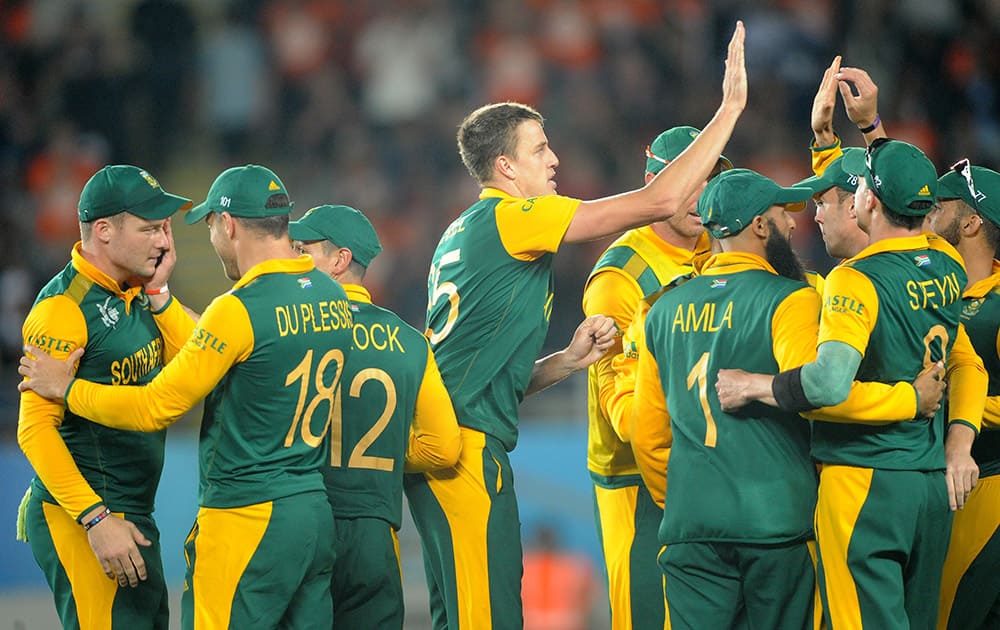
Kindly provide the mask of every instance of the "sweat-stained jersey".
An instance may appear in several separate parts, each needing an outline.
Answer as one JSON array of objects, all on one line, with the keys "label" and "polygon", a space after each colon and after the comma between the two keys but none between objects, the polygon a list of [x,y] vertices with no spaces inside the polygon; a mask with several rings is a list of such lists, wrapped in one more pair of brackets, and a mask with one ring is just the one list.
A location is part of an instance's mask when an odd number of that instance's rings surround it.
[{"label": "sweat-stained jersey", "polygon": [[[585,316],[600,314],[612,317],[621,332],[627,329],[642,298],[653,293],[679,276],[686,276],[694,271],[692,259],[709,251],[707,232],[700,237],[693,252],[664,242],[650,226],[628,231],[614,242],[597,261],[584,289],[583,304]],[[614,347],[603,357],[588,368],[588,468],[591,473],[604,477],[639,474],[628,440],[629,416],[624,413],[614,413],[615,373],[613,365],[616,356],[622,353],[621,336]]]},{"label": "sweat-stained jersey", "polygon": [[[827,278],[818,344],[833,340],[849,344],[863,355],[855,381],[888,383],[912,382],[921,370],[945,358],[949,372],[963,366],[981,366],[960,323],[961,297],[967,276],[959,254],[943,240],[928,233],[920,236],[888,239],[876,243],[834,269]],[[945,411],[941,410],[932,418],[919,418],[888,424],[861,424],[849,422],[815,422],[813,429],[813,455],[819,462],[891,470],[944,470]],[[975,392],[975,385],[965,378],[952,380],[950,417],[970,423],[978,430],[983,408],[982,397],[966,392]]]},{"label": "sweat-stained jersey", "polygon": [[[78,366],[78,376],[109,385],[134,385],[148,383],[177,352],[177,340],[189,334],[194,322],[185,316],[179,303],[174,300],[159,314],[153,314],[141,285],[122,290],[118,283],[88,262],[77,243],[72,252],[72,261],[41,290],[23,326],[24,341],[59,359],[79,347],[87,348]],[[163,463],[165,432],[142,433],[112,429],[94,423],[30,391],[21,394],[18,434],[20,442],[37,475],[32,484],[33,497],[62,506],[74,520],[103,502],[114,512],[151,514]]]},{"label": "sweat-stained jersey", "polygon": [[994,261],[991,275],[964,290],[961,319],[974,349],[983,361],[989,380],[982,430],[972,447],[972,453],[980,469],[980,478],[1000,475],[1000,262]]},{"label": "sweat-stained jersey", "polygon": [[345,359],[351,347],[352,315],[344,289],[325,274],[316,270],[309,255],[292,259],[274,259],[255,265],[226,293],[211,302],[178,355],[146,387],[111,387],[76,378],[67,392],[67,407],[79,415],[119,428],[154,432],[168,425],[206,396],[199,447],[200,467],[199,505],[208,508],[236,508],[324,488],[320,467],[327,462],[329,439],[339,403],[338,397]]},{"label": "sweat-stained jersey", "polygon": [[334,516],[338,518],[380,517],[398,531],[401,525],[403,471],[412,472],[437,469],[455,463],[461,446],[460,434],[451,403],[426,338],[392,312],[372,304],[369,292],[359,285],[345,284],[353,319],[353,347],[342,376],[341,412],[334,415],[329,466],[323,468],[323,473]]},{"label": "sweat-stained jersey", "polygon": [[767,262],[751,253],[718,254],[707,261],[701,274],[666,292],[649,310],[645,328],[645,348],[640,351],[634,413],[645,420],[633,427],[633,450],[653,498],[663,501],[663,473],[657,451],[670,443],[664,516],[660,528],[661,544],[713,541],[760,544],[786,543],[811,538],[817,486],[817,472],[809,456],[809,425],[796,415],[756,403],[733,415],[722,411],[715,390],[715,374],[725,367],[770,374],[806,363],[814,350],[807,344],[797,343],[798,336],[777,334],[778,329],[794,329],[812,335],[818,323],[819,295],[806,284],[778,276]]},{"label": "sweat-stained jersey", "polygon": [[553,293],[552,261],[580,201],[555,195],[526,199],[514,198],[494,188],[485,188],[477,202],[458,217],[443,234],[433,256],[428,281],[427,332],[460,424],[498,438],[509,452],[516,445],[518,426],[517,408],[523,398],[548,329]]}]

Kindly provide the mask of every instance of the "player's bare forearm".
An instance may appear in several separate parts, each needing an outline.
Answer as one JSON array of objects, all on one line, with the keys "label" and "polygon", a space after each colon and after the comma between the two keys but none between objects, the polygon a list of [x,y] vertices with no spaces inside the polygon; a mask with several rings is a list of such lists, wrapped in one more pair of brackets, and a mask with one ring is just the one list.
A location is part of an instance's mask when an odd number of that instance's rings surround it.
[{"label": "player's bare forearm", "polygon": [[949,427],[948,433],[945,444],[946,478],[950,507],[953,511],[962,509],[972,490],[978,482],[979,476],[979,468],[971,454],[971,448],[977,434],[974,428],[961,422],[953,422]]},{"label": "player's bare forearm", "polygon": [[525,395],[530,395],[556,384],[574,372],[588,367],[602,357],[614,345],[618,329],[613,319],[603,315],[593,315],[586,318],[577,328],[570,343],[565,349],[547,356],[535,362],[530,380]]},{"label": "player's bare forearm", "polygon": [[728,411],[736,410],[754,401],[760,402],[772,406],[778,406],[772,391],[773,375],[752,373],[737,369],[723,369],[718,372],[716,384],[716,391],[723,410]]}]

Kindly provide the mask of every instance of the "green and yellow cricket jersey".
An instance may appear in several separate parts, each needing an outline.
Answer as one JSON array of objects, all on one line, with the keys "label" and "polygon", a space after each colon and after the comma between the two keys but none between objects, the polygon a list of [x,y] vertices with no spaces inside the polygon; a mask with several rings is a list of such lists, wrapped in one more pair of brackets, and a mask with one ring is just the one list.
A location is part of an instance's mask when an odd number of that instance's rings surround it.
[{"label": "green and yellow cricket jersey", "polygon": [[[694,272],[693,259],[710,251],[707,233],[703,233],[693,251],[671,245],[658,236],[650,226],[629,230],[615,241],[599,258],[584,288],[583,307],[586,316],[601,314],[613,318],[621,332],[627,329],[643,297],[652,294],[679,276],[685,276]],[[612,409],[613,404],[623,399],[615,397],[615,357],[622,353],[621,336],[614,347],[588,369],[588,468],[592,474],[604,477],[639,474],[628,440],[630,414],[621,409]]]},{"label": "green and yellow cricket jersey", "polygon": [[[153,379],[178,350],[177,339],[189,334],[194,324],[175,300],[157,315],[152,312],[140,285],[122,289],[117,282],[87,261],[78,242],[72,252],[71,262],[42,288],[23,326],[24,341],[55,357],[64,358],[77,347],[87,348],[78,366],[78,376],[110,386],[144,384]],[[144,433],[117,430],[98,425],[30,391],[22,393],[19,413],[18,440],[37,474],[32,484],[32,494],[42,500],[59,504],[76,520],[102,502],[115,512],[151,514],[163,463],[165,436],[164,432]]]},{"label": "green and yellow cricket jersey", "polygon": [[324,488],[320,467],[328,461],[330,435],[340,433],[343,421],[338,398],[345,361],[350,350],[353,316],[343,287],[315,268],[309,255],[291,259],[274,259],[255,265],[225,294],[215,299],[205,310],[186,344],[160,374],[144,387],[109,387],[77,378],[66,393],[67,406],[77,414],[117,428],[154,432],[170,424],[206,396],[200,443],[200,506],[214,508],[234,508]]},{"label": "green and yellow cricket jersey", "polygon": [[345,284],[353,320],[353,347],[341,378],[343,422],[331,440],[330,465],[322,469],[335,518],[373,517],[383,519],[398,530],[401,525],[403,471],[412,472],[437,469],[455,462],[461,447],[461,439],[451,402],[426,338],[392,312],[372,304],[369,292],[360,285]]},{"label": "green and yellow cricket jersey", "polygon": [[553,297],[552,261],[580,201],[555,195],[526,199],[514,198],[495,188],[484,188],[479,201],[460,215],[445,231],[433,255],[428,281],[427,334],[461,425],[495,436],[509,452],[516,445],[518,426],[517,407],[522,400],[547,332]]},{"label": "green and yellow cricket jersey", "polygon": [[980,468],[980,478],[1000,474],[1000,262],[994,261],[991,275],[967,288],[963,294],[961,319],[974,349],[983,361],[989,380],[983,420],[983,428],[973,445],[972,453]]},{"label": "green and yellow cricket jersey", "polygon": [[[811,537],[818,476],[809,455],[809,425],[797,415],[756,403],[733,415],[722,411],[714,387],[719,368],[738,368],[757,373],[772,373],[804,364],[815,351],[810,344],[800,343],[817,329],[820,297],[808,284],[778,276],[765,260],[748,252],[717,254],[708,260],[700,275],[665,293],[653,305],[646,318],[644,351],[639,351],[639,367],[633,413],[644,420],[633,427],[632,444],[636,460],[653,498],[666,505],[659,533],[661,544],[714,541],[761,544],[785,543]],[[662,469],[669,448],[669,465]]]},{"label": "green and yellow cricket jersey", "polygon": [[[982,367],[960,322],[962,292],[967,276],[959,254],[943,240],[929,233],[920,236],[886,239],[870,246],[835,269],[827,277],[818,344],[833,340],[849,344],[864,356],[855,379],[862,384],[876,382],[889,384],[912,382],[921,370],[945,358],[951,382],[950,417],[970,423],[978,430],[983,407],[982,397],[968,394],[976,391],[975,379],[967,378],[968,369],[982,374]],[[926,471],[944,469],[944,438],[946,430],[943,410],[931,418],[919,418],[887,424],[855,423],[847,416],[840,422],[828,417],[813,425],[813,455],[819,462],[880,469]]]}]

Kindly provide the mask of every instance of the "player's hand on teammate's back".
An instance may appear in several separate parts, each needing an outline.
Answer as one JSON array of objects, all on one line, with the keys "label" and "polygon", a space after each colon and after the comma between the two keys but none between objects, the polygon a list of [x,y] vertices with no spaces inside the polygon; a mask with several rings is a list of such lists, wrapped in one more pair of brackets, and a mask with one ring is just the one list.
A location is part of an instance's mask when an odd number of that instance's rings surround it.
[{"label": "player's hand on teammate's back", "polygon": [[23,348],[25,353],[21,358],[18,373],[25,378],[18,385],[18,390],[22,392],[30,390],[45,398],[55,401],[61,401],[76,371],[76,365],[84,351],[84,347],[79,347],[69,354],[65,360],[55,359],[43,351],[31,345],[27,345]]},{"label": "player's hand on teammate's back", "polygon": [[723,92],[722,107],[728,106],[737,108],[741,111],[745,108],[747,100],[747,75],[745,65],[744,45],[745,41],[745,27],[742,21],[738,21],[729,45],[727,58],[725,63],[726,67],[723,82]]},{"label": "player's hand on teammate's back", "polygon": [[717,396],[723,411],[730,412],[737,410],[754,401],[761,401],[769,404],[776,405],[771,390],[773,376],[764,374],[751,373],[740,369],[720,369],[717,374],[715,386]]},{"label": "player's hand on teammate's back", "polygon": [[940,361],[921,372],[912,383],[917,393],[919,405],[917,412],[917,417],[931,417],[941,408],[941,402],[946,386],[944,378],[944,365]]},{"label": "player's hand on teammate's back", "polygon": [[614,343],[619,331],[613,319],[603,315],[593,315],[586,318],[577,328],[569,345],[565,350],[567,358],[576,369],[584,369],[600,359]]},{"label": "player's hand on teammate's back", "polygon": [[90,545],[107,577],[117,581],[120,586],[137,586],[139,582],[147,579],[147,572],[144,560],[136,545],[148,546],[152,544],[138,529],[133,523],[114,515],[110,515],[89,529],[87,533]]}]

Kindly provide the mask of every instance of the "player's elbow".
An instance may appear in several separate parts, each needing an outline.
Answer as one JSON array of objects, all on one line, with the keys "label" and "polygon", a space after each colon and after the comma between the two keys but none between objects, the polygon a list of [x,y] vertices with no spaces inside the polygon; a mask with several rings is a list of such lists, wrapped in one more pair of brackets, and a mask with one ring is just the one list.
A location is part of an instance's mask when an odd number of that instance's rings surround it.
[{"label": "player's elbow", "polygon": [[460,457],[462,449],[462,445],[461,434],[456,425],[456,429],[453,435],[442,441],[441,445],[436,454],[437,468],[448,468],[456,465]]},{"label": "player's elbow", "polygon": [[828,382],[826,387],[818,388],[813,391],[806,392],[806,399],[816,407],[827,407],[837,405],[847,400],[851,389],[852,381],[844,382]]}]

